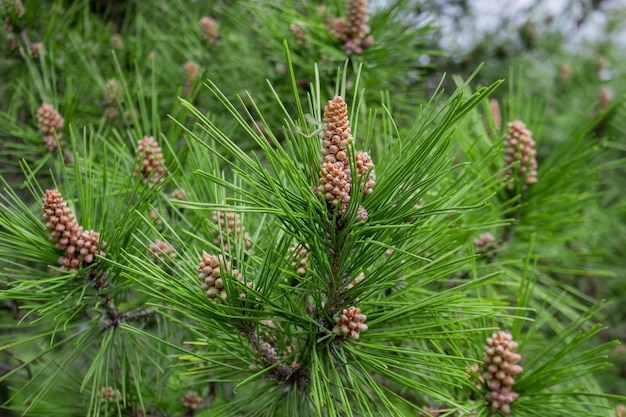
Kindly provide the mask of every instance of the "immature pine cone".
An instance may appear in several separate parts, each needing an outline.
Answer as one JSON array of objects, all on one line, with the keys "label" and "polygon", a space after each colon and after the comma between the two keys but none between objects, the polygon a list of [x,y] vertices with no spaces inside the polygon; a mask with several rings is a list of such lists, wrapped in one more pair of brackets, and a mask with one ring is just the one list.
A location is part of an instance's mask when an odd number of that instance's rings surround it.
[{"label": "immature pine cone", "polygon": [[25,10],[24,6],[21,0],[0,0],[0,4],[2,7],[3,11],[6,16],[14,16],[18,18],[24,17]]},{"label": "immature pine cone", "polygon": [[362,188],[364,189],[364,194],[366,196],[372,193],[375,184],[374,177],[374,165],[370,156],[367,152],[359,151],[356,154],[356,165],[358,174],[361,179]]},{"label": "immature pine cone", "polygon": [[306,249],[303,245],[298,244],[294,244],[289,250],[290,254],[294,256],[292,263],[292,265],[295,269],[297,274],[302,277],[305,276],[307,271],[308,253]]},{"label": "immature pine cone", "polygon": [[501,128],[501,113],[499,105],[498,100],[494,99],[491,99],[489,103],[490,108],[494,122],[495,127],[498,132]]},{"label": "immature pine cone", "polygon": [[317,189],[323,192],[325,199],[330,207],[338,209],[340,214],[344,212],[350,199],[351,181],[350,166],[347,153],[348,147],[352,140],[352,136],[349,123],[347,105],[339,95],[328,102],[325,108],[323,121],[327,127],[322,136],[322,146],[321,150],[324,160],[320,174],[320,180],[321,186]]},{"label": "immature pine cone", "polygon": [[369,215],[367,211],[364,206],[360,205],[358,209],[357,210],[357,221],[363,222],[367,222],[369,218]]},{"label": "immature pine cone", "polygon": [[325,199],[331,208],[338,208],[340,214],[344,212],[350,200],[351,180],[350,175],[350,171],[346,170],[342,162],[337,162],[333,163],[324,163],[320,172],[321,177],[320,180],[321,186],[319,190],[323,191]]},{"label": "immature pine cone", "polygon": [[61,269],[69,271],[78,271],[81,265],[84,267],[95,262],[97,254],[102,257],[106,255],[104,251],[100,250],[106,247],[106,242],[100,240],[100,234],[92,230],[91,230],[80,233],[74,244],[70,244],[66,249],[65,256],[61,256],[58,261],[61,265]]},{"label": "immature pine cone", "polygon": [[483,248],[492,244],[496,241],[495,237],[489,233],[487,232],[482,234],[477,238],[473,240],[473,242],[477,247],[482,248]]},{"label": "immature pine cone", "polygon": [[352,137],[348,114],[347,105],[340,96],[336,96],[325,105],[323,121],[326,127],[322,136],[322,146],[321,151],[325,162],[329,163],[342,162],[345,169],[349,170],[349,163],[347,153],[347,146],[352,142]]},{"label": "immature pine cone", "polygon": [[184,94],[187,95],[191,89],[192,85],[198,74],[199,68],[197,64],[191,61],[187,61],[184,65],[184,67],[187,77],[184,88]]},{"label": "immature pine cone", "polygon": [[140,170],[142,177],[142,182],[146,183],[149,179],[152,184],[156,184],[162,176],[165,170],[164,165],[164,158],[160,147],[153,137],[144,137],[144,139],[138,141],[138,152],[141,158],[142,158],[141,167],[136,167],[133,175],[137,175]]},{"label": "immature pine cone", "polygon": [[105,115],[111,119],[115,117],[119,114],[119,108],[123,100],[118,83],[113,78],[107,82],[105,86],[104,95]]},{"label": "immature pine cone", "polygon": [[[534,148],[535,143],[531,137],[531,133],[522,121],[517,120],[512,122],[508,123],[509,133],[505,142],[504,161],[508,165],[518,161],[520,162],[519,168],[520,180],[525,182],[526,186],[537,182],[537,170],[536,151]],[[511,182],[508,187],[512,190],[513,186]],[[514,176],[513,172],[509,172],[509,175]]]},{"label": "immature pine cone", "polygon": [[61,140],[62,136],[62,130],[64,123],[63,117],[56,111],[52,105],[45,103],[38,108],[37,113],[38,126],[40,130],[44,135],[43,139],[50,151],[54,151],[56,148],[58,139],[60,147],[66,144]]},{"label": "immature pine cone", "polygon": [[182,201],[185,201],[185,198],[184,191],[180,189],[175,189],[171,194],[171,198]]},{"label": "immature pine cone", "polygon": [[105,401],[117,402],[117,401],[121,400],[122,396],[121,393],[118,389],[114,389],[111,387],[103,387],[100,392],[99,395],[100,398]]},{"label": "immature pine cone", "polygon": [[520,396],[511,390],[515,382],[513,376],[522,372],[523,368],[517,364],[521,359],[521,355],[515,353],[518,346],[517,342],[513,342],[510,334],[502,331],[493,334],[492,337],[487,339],[488,346],[485,350],[484,363],[484,370],[482,376],[487,384],[489,391],[485,397],[490,404],[492,412],[497,412],[499,410],[508,415],[511,411],[510,404]]},{"label": "immature pine cone", "polygon": [[[250,249],[251,243],[249,234],[245,231],[245,227],[241,223],[239,215],[232,212],[213,212],[212,218],[214,224],[218,226],[222,231],[230,236],[231,241],[237,242],[238,238],[243,235],[243,241],[245,249]],[[219,246],[222,242],[222,238],[218,235],[214,240],[214,244]],[[225,237],[223,247],[225,252],[229,252],[229,246]]]},{"label": "immature pine cone", "polygon": [[76,220],[74,215],[71,210],[64,201],[59,191],[56,189],[52,190],[47,190],[43,199],[43,215],[46,223],[45,227],[50,233],[50,240],[55,242],[55,248],[59,250],[65,250],[70,245],[75,244],[83,230]]},{"label": "immature pine cone", "polygon": [[196,392],[192,391],[188,391],[182,398],[181,401],[183,406],[191,410],[197,410],[199,407],[201,402],[201,398],[200,397]]},{"label": "immature pine cone", "polygon": [[211,42],[215,45],[219,44],[217,26],[215,20],[207,16],[205,16],[200,19],[199,23],[201,32],[204,38]]},{"label": "immature pine cone", "polygon": [[[227,299],[227,295],[224,287],[224,283],[223,279],[234,278],[242,283],[243,278],[238,269],[231,269],[229,262],[224,260],[217,256],[209,255],[204,251],[202,260],[197,269],[199,272],[198,276],[202,282],[201,288],[206,291],[206,296],[212,299],[215,298]],[[245,299],[245,294],[241,293],[240,297]],[[251,283],[247,283],[248,287],[251,287]]]},{"label": "immature pine cone", "polygon": [[333,332],[339,336],[351,338],[355,340],[359,339],[360,333],[368,330],[368,326],[364,323],[367,317],[361,313],[360,308],[351,307],[342,310],[341,313],[337,319],[336,324],[333,329]]},{"label": "immature pine cone", "polygon": [[176,254],[173,249],[171,245],[164,241],[158,239],[151,243],[146,254],[147,254],[155,264],[157,264],[164,260],[169,259],[175,258]]},{"label": "immature pine cone", "polygon": [[300,44],[304,44],[308,36],[307,35],[300,26],[299,26],[295,24],[291,24],[290,27],[291,30],[294,34],[299,45]]},{"label": "immature pine cone", "polygon": [[372,45],[374,40],[372,36],[366,37],[370,31],[369,27],[366,23],[368,16],[368,7],[367,0],[348,0],[347,9],[347,19],[336,18],[326,24],[335,36],[344,42],[343,48],[347,55],[360,54],[363,52],[363,48],[366,48]]}]

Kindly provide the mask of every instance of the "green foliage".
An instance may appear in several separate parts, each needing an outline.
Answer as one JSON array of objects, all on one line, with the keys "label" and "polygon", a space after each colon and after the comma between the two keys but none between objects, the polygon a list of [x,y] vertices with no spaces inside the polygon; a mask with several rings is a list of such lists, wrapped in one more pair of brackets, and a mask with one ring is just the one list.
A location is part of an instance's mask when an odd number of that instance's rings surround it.
[{"label": "green foliage", "polygon": [[[436,29],[408,13],[413,2],[399,1],[371,10],[367,21],[374,43],[362,43],[363,52],[350,55],[327,21],[346,16],[345,2],[330,2],[321,10],[312,2],[187,2],[179,0],[95,6],[99,2],[28,2],[24,15],[0,9],[11,22],[18,47],[1,46],[0,120],[2,192],[0,200],[0,315],[0,405],[3,415],[132,416],[423,416],[449,415],[484,416],[509,414],[487,397],[490,379],[480,369],[488,339],[500,329],[513,335],[522,368],[511,389],[520,396],[509,407],[513,416],[614,415],[620,392],[602,390],[596,378],[620,351],[619,341],[600,341],[607,314],[620,309],[587,292],[586,279],[618,282],[622,233],[606,243],[607,231],[623,229],[624,203],[618,188],[625,109],[622,96],[590,115],[557,110],[567,123],[544,116],[552,102],[529,94],[526,75],[507,72],[480,86],[486,70],[481,68],[463,78],[442,79],[428,97],[421,56],[442,54],[425,43]],[[342,134],[328,118],[330,99],[347,104],[351,140],[333,151],[348,182],[331,184],[349,189],[349,201],[332,202],[322,181],[324,137]],[[523,120],[537,145],[537,184],[518,174],[524,162],[503,160],[508,121]],[[54,146],[46,145],[40,105],[49,102],[64,119],[63,127],[50,127]],[[208,9],[217,26],[218,38],[204,37],[198,22]],[[59,209],[45,190],[58,190],[68,208]],[[493,113],[489,100],[498,95],[503,113]],[[375,166],[362,169],[362,150],[369,154]],[[42,39],[38,55],[31,50],[33,39]],[[65,245],[52,231],[72,236]],[[292,23],[306,34],[298,43]]]}]

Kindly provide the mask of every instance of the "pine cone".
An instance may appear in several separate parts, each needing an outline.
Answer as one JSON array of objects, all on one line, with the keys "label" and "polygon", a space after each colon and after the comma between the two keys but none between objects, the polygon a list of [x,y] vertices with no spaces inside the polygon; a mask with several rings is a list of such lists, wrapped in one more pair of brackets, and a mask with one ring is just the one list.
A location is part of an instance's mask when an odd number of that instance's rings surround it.
[{"label": "pine cone", "polygon": [[337,319],[334,327],[332,331],[336,334],[345,338],[349,337],[355,340],[359,339],[360,333],[368,330],[368,326],[364,323],[368,317],[362,314],[360,308],[350,307],[342,310]]},{"label": "pine cone", "polygon": [[[520,161],[519,170],[519,180],[528,185],[533,184],[537,182],[537,170],[536,151],[534,148],[535,143],[531,137],[531,133],[522,121],[516,120],[508,124],[509,133],[505,142],[504,160],[507,165]],[[513,176],[513,170],[511,169],[508,175]],[[511,182],[509,189],[514,188]]]},{"label": "pine cone", "polygon": [[61,269],[69,271],[78,271],[82,265],[84,267],[89,265],[95,262],[98,255],[103,257],[107,254],[102,250],[106,246],[106,242],[100,240],[100,234],[92,230],[89,230],[81,233],[76,240],[76,242],[67,246],[65,256],[61,256],[58,261],[61,265]]},{"label": "pine cone", "polygon": [[[224,278],[234,278],[242,283],[243,278],[238,269],[231,269],[229,262],[225,261],[219,257],[214,255],[210,255],[203,251],[202,261],[197,268],[199,272],[198,276],[202,282],[201,288],[206,291],[206,296],[210,298],[220,298],[226,301],[227,295],[224,286]],[[245,294],[240,294],[240,297],[245,298]],[[248,283],[249,288],[252,283]]]},{"label": "pine cone", "polygon": [[302,277],[305,276],[307,271],[308,253],[306,249],[303,245],[295,244],[288,250],[293,257],[292,265],[295,269],[297,274]]},{"label": "pine cone", "polygon": [[374,175],[374,165],[370,156],[367,152],[359,151],[356,154],[356,165],[358,174],[361,179],[362,189],[363,187],[365,196],[369,195],[373,192],[373,188],[375,184]]},{"label": "pine cone", "polygon": [[24,16],[25,10],[24,6],[21,0],[0,0],[0,4],[2,7],[3,14],[6,16],[20,18]]},{"label": "pine cone", "polygon": [[134,176],[141,172],[142,178],[142,182],[146,183],[149,179],[152,185],[153,184],[157,183],[164,173],[165,169],[163,165],[164,163],[164,158],[160,147],[153,137],[146,137],[138,142],[138,153],[142,159],[141,166],[135,168]]},{"label": "pine cone", "polygon": [[330,207],[338,209],[342,214],[350,200],[351,181],[349,171],[346,171],[342,162],[336,162],[334,163],[324,163],[320,172],[320,176],[321,190],[324,194],[325,199]]},{"label": "pine cone", "polygon": [[508,415],[511,411],[510,404],[519,398],[519,394],[512,391],[512,387],[515,381],[513,376],[522,372],[523,368],[517,364],[521,359],[521,355],[515,353],[518,346],[516,342],[513,342],[510,334],[502,331],[499,331],[486,340],[488,345],[485,350],[483,379],[486,381],[489,391],[485,396],[486,400],[490,403],[491,411],[495,412],[499,410]]},{"label": "pine cone", "polygon": [[37,109],[37,116],[38,126],[44,137],[44,141],[50,151],[54,151],[56,148],[58,139],[60,147],[66,144],[61,140],[62,136],[62,130],[64,123],[63,117],[56,111],[52,105],[44,103]]},{"label": "pine cone", "polygon": [[68,246],[76,243],[83,230],[79,225],[70,209],[64,201],[59,191],[55,189],[53,190],[47,190],[43,199],[43,215],[46,223],[45,227],[50,233],[50,240],[55,242],[55,248],[59,250],[65,250]]},{"label": "pine cone", "polygon": [[111,119],[116,117],[119,113],[119,108],[121,104],[124,100],[121,94],[119,86],[116,80],[112,79],[107,82],[105,86],[104,95],[105,115]]},{"label": "pine cone", "polygon": [[215,45],[219,44],[218,33],[217,26],[215,20],[207,16],[205,16],[200,19],[199,23],[201,32],[204,38],[211,42]]},{"label": "pine cone", "polygon": [[[239,215],[232,212],[214,212],[212,216],[213,222],[216,225],[225,233],[229,235],[232,241],[238,241],[239,237],[243,235],[243,239],[245,250],[250,249],[251,243],[249,234],[245,231],[245,227],[241,223]],[[213,240],[214,244],[219,246],[223,241],[219,235]],[[229,252],[229,247],[228,242],[225,241],[223,247],[224,251]]]},{"label": "pine cone", "polygon": [[151,259],[156,265],[166,259],[171,259],[176,257],[174,250],[171,245],[164,241],[158,239],[149,245],[148,251],[146,253]]},{"label": "pine cone", "polygon": [[325,107],[323,121],[326,127],[322,137],[322,147],[321,152],[324,157],[324,161],[328,163],[343,162],[345,169],[349,170],[349,163],[347,153],[347,146],[352,142],[352,137],[348,115],[347,105],[340,96],[337,96],[329,101]]},{"label": "pine cone", "polygon": [[199,407],[201,402],[201,398],[200,397],[197,393],[193,391],[189,391],[182,397],[181,401],[183,406],[191,410],[197,410]]}]

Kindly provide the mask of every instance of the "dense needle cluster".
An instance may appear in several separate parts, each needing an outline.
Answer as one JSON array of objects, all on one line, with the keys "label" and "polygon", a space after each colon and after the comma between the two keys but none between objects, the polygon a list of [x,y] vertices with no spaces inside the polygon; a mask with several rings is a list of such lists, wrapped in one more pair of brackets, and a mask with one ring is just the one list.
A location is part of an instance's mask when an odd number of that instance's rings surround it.
[{"label": "dense needle cluster", "polygon": [[[526,185],[537,183],[537,171],[536,150],[534,149],[535,143],[531,137],[531,132],[526,127],[524,123],[516,119],[515,121],[508,123],[509,133],[505,141],[504,160],[507,166],[519,161],[519,180]],[[507,175],[515,177],[512,167]],[[511,183],[507,186],[511,189],[515,186]]]}]

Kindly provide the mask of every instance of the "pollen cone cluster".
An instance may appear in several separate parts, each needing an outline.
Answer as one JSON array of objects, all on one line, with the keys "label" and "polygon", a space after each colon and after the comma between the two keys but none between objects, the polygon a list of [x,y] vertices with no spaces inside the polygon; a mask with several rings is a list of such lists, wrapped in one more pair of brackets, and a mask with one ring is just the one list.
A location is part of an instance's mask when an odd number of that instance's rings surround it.
[{"label": "pollen cone cluster", "polygon": [[168,243],[161,240],[157,239],[149,245],[148,249],[147,254],[155,264],[159,264],[165,260],[175,258],[176,254],[172,246]]},{"label": "pollen cone cluster", "polygon": [[2,0],[0,3],[1,10],[5,15],[10,16],[14,16],[18,18],[24,17],[25,10],[24,6],[21,0]]},{"label": "pollen cone cluster", "polygon": [[375,184],[374,177],[374,165],[370,156],[368,153],[359,150],[356,154],[356,165],[358,174],[361,180],[361,185],[364,190],[365,195],[369,195],[373,192],[373,188]]},{"label": "pollen cone cluster", "polygon": [[186,80],[183,92],[186,96],[188,94],[198,74],[199,70],[199,66],[192,61],[188,61],[184,64],[184,68],[187,77]]},{"label": "pollen cone cluster", "polygon": [[500,411],[508,415],[511,411],[510,404],[518,399],[519,395],[511,390],[515,382],[514,376],[522,372],[523,368],[517,364],[521,359],[521,355],[515,353],[518,346],[509,333],[500,331],[493,334],[492,337],[487,339],[488,346],[485,348],[484,365],[482,377],[487,385],[488,391],[485,397],[490,404],[492,412]]},{"label": "pollen cone cluster", "polygon": [[134,176],[135,175],[141,174],[143,184],[149,180],[151,184],[156,184],[165,172],[163,154],[160,147],[153,137],[144,137],[142,140],[138,141],[138,153],[141,159],[140,163],[141,165],[135,168]]},{"label": "pollen cone cluster", "polygon": [[218,31],[216,23],[214,19],[207,16],[203,16],[199,22],[200,30],[204,38],[208,40],[215,45],[219,44]]},{"label": "pollen cone cluster", "polygon": [[[212,218],[215,225],[226,234],[229,236],[231,242],[237,242],[241,235],[242,236],[245,249],[250,249],[251,243],[249,234],[245,231],[245,227],[241,223],[239,215],[232,212],[214,212]],[[224,251],[229,252],[229,246],[226,237],[222,238],[218,235],[214,240],[214,244],[219,246],[224,239],[223,246]]]},{"label": "pollen cone cluster", "polygon": [[366,24],[368,16],[368,7],[367,0],[348,0],[347,9],[347,19],[335,18],[329,24],[331,30],[335,36],[344,42],[343,48],[347,55],[357,54],[361,54],[364,48],[371,46],[373,39],[371,36],[367,37],[370,31],[370,27]]},{"label": "pollen cone cluster", "polygon": [[105,241],[100,242],[100,234],[92,230],[86,231],[79,225],[70,209],[66,204],[58,190],[47,190],[43,200],[43,216],[46,223],[45,227],[50,233],[50,240],[54,242],[56,249],[65,251],[64,255],[58,258],[61,269],[69,271],[78,271],[82,265],[84,267],[94,263],[97,255],[102,256],[106,256],[102,250],[106,245]]},{"label": "pollen cone cluster", "polygon": [[105,115],[110,119],[114,118],[118,116],[120,112],[120,106],[123,102],[123,98],[121,94],[119,86],[116,80],[112,79],[107,82],[105,86],[104,95]]},{"label": "pollen cone cluster", "polygon": [[360,308],[352,307],[348,307],[347,309],[343,309],[337,318],[336,324],[333,329],[333,332],[338,335],[346,338],[350,338],[356,340],[360,338],[360,333],[368,330],[368,326],[364,323],[367,317],[361,313]]},{"label": "pollen cone cluster", "polygon": [[[526,127],[524,123],[516,119],[515,121],[508,123],[509,133],[505,141],[504,159],[505,164],[509,165],[519,161],[518,174],[519,181],[527,185],[533,184],[537,182],[537,171],[536,150],[534,149],[535,143],[531,137],[531,132]],[[511,168],[508,175],[515,177],[514,169]],[[508,187],[512,189],[514,184],[510,183]]]},{"label": "pollen cone cluster", "polygon": [[[225,290],[224,279],[235,279],[243,283],[243,278],[239,270],[231,268],[230,263],[217,256],[208,254],[204,252],[200,263],[197,269],[199,272],[198,276],[202,282],[201,288],[206,291],[206,297],[213,299],[219,298],[223,300],[227,300],[227,295]],[[243,292],[239,298],[245,298],[246,296]],[[251,287],[251,283],[247,283],[248,287]]]},{"label": "pollen cone cluster", "polygon": [[308,252],[304,246],[299,244],[295,244],[288,250],[293,257],[292,265],[296,271],[297,275],[304,277],[307,272]]},{"label": "pollen cone cluster", "polygon": [[[329,101],[324,109],[324,116],[323,121],[326,127],[322,136],[322,142],[321,153],[323,157],[322,166],[320,173],[320,186],[316,188],[316,192],[321,192],[329,207],[336,210],[340,216],[344,213],[350,200],[350,195],[352,188],[352,177],[348,152],[348,148],[352,141],[352,136],[348,114],[347,105],[340,96],[336,97]],[[374,184],[373,164],[370,156],[364,152],[356,152],[356,161],[357,175],[361,178],[363,190],[366,196],[372,192]],[[358,213],[359,220],[367,221],[368,217],[366,209],[361,206]]]},{"label": "pollen cone cluster", "polygon": [[65,144],[61,139],[62,137],[62,129],[64,124],[64,120],[63,118],[52,105],[44,103],[37,109],[37,118],[39,130],[44,134],[43,139],[47,147],[50,151],[54,151],[57,146],[57,138],[61,147]]}]

